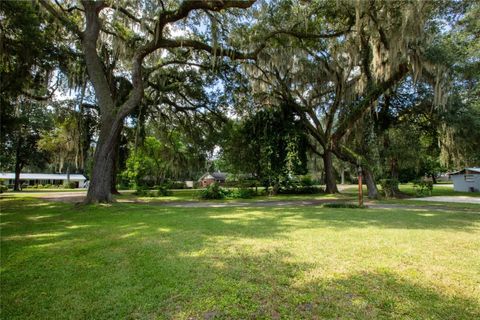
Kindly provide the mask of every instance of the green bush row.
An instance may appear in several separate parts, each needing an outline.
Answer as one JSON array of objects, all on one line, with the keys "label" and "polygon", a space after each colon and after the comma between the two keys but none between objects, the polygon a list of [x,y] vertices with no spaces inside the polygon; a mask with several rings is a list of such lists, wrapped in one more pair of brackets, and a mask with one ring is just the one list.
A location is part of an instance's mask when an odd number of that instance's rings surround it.
[{"label": "green bush row", "polygon": [[135,195],[143,197],[157,197],[170,196],[174,193],[165,186],[163,184],[162,186],[158,186],[153,190],[142,186],[138,186],[135,191],[134,194]]},{"label": "green bush row", "polygon": [[230,198],[231,199],[246,199],[251,198],[257,195],[256,191],[252,189],[245,188],[241,188],[233,190],[226,189],[215,183],[213,183],[205,189],[199,191],[198,196],[201,199],[207,200],[220,199]]}]

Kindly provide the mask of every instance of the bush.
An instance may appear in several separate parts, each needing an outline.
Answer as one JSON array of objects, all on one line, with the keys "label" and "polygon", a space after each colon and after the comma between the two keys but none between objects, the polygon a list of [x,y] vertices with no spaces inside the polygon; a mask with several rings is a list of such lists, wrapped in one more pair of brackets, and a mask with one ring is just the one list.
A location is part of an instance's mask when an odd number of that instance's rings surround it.
[{"label": "bush", "polygon": [[155,197],[155,193],[151,191],[151,190],[146,187],[142,186],[137,186],[136,190],[133,194],[138,196],[145,197]]},{"label": "bush", "polygon": [[63,184],[63,188],[70,189],[75,189],[76,187],[76,183],[74,182],[66,182]]},{"label": "bush", "polygon": [[229,197],[236,199],[249,199],[254,197],[258,194],[255,191],[255,190],[247,188],[242,188],[232,191]]},{"label": "bush", "polygon": [[300,178],[300,185],[303,187],[310,187],[314,186],[314,182],[312,178],[310,176],[306,175]]},{"label": "bush", "polygon": [[8,190],[8,187],[6,185],[0,184],[0,193],[2,193]]},{"label": "bush", "polygon": [[168,189],[185,189],[185,183],[180,181],[172,181],[165,184]]},{"label": "bush", "polygon": [[164,196],[170,196],[174,193],[173,192],[169,190],[166,186],[159,186],[157,189],[157,196],[161,197]]},{"label": "bush", "polygon": [[199,193],[199,197],[206,200],[213,199],[223,199],[228,195],[231,193],[227,190],[220,187],[217,183],[214,183],[210,185],[205,189],[200,191]]},{"label": "bush", "polygon": [[225,181],[223,185],[225,187],[229,188],[233,188],[240,187],[242,184],[242,182],[238,180],[234,181],[232,180],[228,180],[230,181]]},{"label": "bush", "polygon": [[313,186],[290,186],[288,187],[282,188],[277,192],[280,194],[316,194],[324,192],[325,191],[321,188]]},{"label": "bush", "polygon": [[413,188],[417,196],[420,196],[431,195],[433,190],[433,183],[432,181],[420,180],[415,180],[413,184]]},{"label": "bush", "polygon": [[380,180],[379,181],[380,186],[381,184],[382,191],[385,197],[389,198],[394,196],[396,192],[397,189],[398,191],[398,184],[399,184],[398,180],[394,179],[382,179]]}]

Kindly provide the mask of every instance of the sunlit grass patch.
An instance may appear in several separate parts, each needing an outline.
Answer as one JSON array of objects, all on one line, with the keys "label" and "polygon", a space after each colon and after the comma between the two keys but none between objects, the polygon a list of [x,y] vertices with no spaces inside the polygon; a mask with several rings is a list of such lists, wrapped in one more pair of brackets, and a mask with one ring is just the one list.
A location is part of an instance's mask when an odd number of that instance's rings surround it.
[{"label": "sunlit grass patch", "polygon": [[446,211],[411,210],[394,208],[386,210],[372,209],[309,207],[291,207],[182,208],[122,203],[109,205],[79,206],[28,199],[2,201],[1,234],[1,303],[2,319],[77,318],[115,319],[120,318],[198,319],[345,318],[365,319],[384,318],[415,319],[472,319],[480,317],[480,263],[478,256],[480,245],[480,215],[453,209]]}]

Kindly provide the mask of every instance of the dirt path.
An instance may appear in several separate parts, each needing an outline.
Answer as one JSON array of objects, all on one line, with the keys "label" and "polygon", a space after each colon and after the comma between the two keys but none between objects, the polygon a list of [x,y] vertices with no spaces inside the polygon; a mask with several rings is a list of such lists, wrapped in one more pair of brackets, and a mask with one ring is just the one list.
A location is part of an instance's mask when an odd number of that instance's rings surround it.
[{"label": "dirt path", "polygon": [[431,202],[437,202],[458,203],[480,204],[480,197],[462,196],[429,196],[431,197],[417,198],[412,198],[407,200],[411,200],[422,201]]}]

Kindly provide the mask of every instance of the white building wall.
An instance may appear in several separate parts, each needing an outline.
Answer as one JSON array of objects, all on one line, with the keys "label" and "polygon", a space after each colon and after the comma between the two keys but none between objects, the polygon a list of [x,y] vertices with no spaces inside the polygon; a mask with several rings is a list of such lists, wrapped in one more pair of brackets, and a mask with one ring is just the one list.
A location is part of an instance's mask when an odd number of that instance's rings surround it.
[{"label": "white building wall", "polygon": [[463,192],[470,192],[470,188],[472,188],[473,187],[478,193],[480,190],[480,174],[473,174],[474,179],[470,182],[465,180],[465,174],[457,174],[451,176],[454,186],[454,191]]}]

